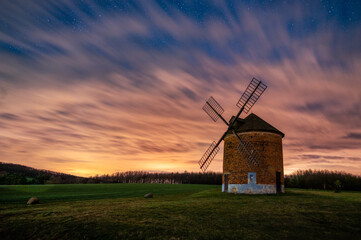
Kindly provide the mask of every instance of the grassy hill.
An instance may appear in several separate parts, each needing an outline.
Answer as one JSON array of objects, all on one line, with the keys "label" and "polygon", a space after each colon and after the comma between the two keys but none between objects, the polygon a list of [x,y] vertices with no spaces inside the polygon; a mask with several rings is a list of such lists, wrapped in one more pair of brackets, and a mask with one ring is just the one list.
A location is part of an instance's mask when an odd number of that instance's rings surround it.
[{"label": "grassy hill", "polygon": [[42,170],[18,164],[6,163],[0,162],[0,184],[22,184],[35,183],[42,184],[47,182],[60,183],[75,183],[75,182],[79,183],[87,179],[85,178],[76,176],[47,170]]},{"label": "grassy hill", "polygon": [[[92,184],[80,185],[67,185],[0,186],[0,234],[3,239],[361,239],[360,213],[361,209],[361,192],[340,192],[286,189],[286,194],[276,195],[237,195],[222,193],[219,186],[201,185],[131,184]],[[30,206],[24,205],[29,196],[38,196],[42,204]],[[146,199],[142,196],[149,191],[154,193],[154,199]]]}]

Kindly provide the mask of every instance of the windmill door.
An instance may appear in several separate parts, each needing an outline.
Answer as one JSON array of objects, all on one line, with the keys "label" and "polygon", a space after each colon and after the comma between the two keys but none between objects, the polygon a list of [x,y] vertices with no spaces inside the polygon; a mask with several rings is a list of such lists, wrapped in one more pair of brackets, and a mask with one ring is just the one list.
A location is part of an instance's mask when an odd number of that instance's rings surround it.
[{"label": "windmill door", "polygon": [[276,172],[276,189],[277,193],[280,193],[281,191],[281,174],[280,172]]},{"label": "windmill door", "polygon": [[228,186],[229,178],[229,174],[224,174],[224,192],[228,192]]}]

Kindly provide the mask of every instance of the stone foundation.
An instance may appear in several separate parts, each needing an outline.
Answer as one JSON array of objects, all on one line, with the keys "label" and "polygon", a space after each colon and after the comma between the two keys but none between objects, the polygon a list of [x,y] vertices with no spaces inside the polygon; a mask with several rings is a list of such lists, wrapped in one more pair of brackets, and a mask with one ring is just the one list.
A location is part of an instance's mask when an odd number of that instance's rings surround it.
[{"label": "stone foundation", "polygon": [[[250,194],[276,194],[277,192],[276,185],[274,184],[260,184],[251,183],[247,184],[228,184],[228,192],[231,193]],[[281,185],[281,192],[284,193],[284,185]],[[222,192],[226,192],[224,190],[224,184],[222,184]]]}]

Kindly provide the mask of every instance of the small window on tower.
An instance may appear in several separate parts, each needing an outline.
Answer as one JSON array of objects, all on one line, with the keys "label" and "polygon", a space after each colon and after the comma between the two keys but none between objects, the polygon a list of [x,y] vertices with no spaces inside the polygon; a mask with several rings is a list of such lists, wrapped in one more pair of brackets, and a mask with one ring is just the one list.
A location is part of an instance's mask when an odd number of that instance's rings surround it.
[{"label": "small window on tower", "polygon": [[254,172],[250,172],[252,173],[248,173],[248,181],[249,185],[251,183],[256,183],[256,173]]}]

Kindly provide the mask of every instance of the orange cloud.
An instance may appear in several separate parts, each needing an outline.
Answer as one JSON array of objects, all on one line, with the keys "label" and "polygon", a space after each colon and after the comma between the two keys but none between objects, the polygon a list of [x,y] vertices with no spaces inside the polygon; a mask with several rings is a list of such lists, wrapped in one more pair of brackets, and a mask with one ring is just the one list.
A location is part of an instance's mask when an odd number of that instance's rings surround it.
[{"label": "orange cloud", "polygon": [[[8,60],[0,62],[0,157],[2,161],[23,164],[38,168],[64,172],[83,176],[131,170],[168,171],[200,171],[197,162],[212,141],[217,140],[226,129],[223,123],[213,123],[201,109],[205,101],[212,94],[225,110],[224,117],[229,120],[238,110],[236,103],[252,76],[263,79],[269,87],[252,111],[285,133],[284,144],[285,173],[310,168],[338,170],[361,174],[360,160],[361,130],[361,80],[361,57],[340,43],[346,42],[355,49],[359,46],[360,30],[351,27],[352,37],[347,38],[327,28],[323,28],[311,34],[297,38],[288,32],[286,23],[291,20],[300,23],[304,17],[298,13],[300,6],[294,4],[288,14],[280,15],[270,12],[266,17],[237,7],[235,19],[223,3],[218,6],[228,20],[216,17],[205,20],[204,24],[199,24],[184,14],[173,10],[171,16],[152,3],[146,2],[142,7],[147,8],[149,16],[110,14],[96,20],[83,12],[78,15],[89,27],[86,31],[76,32],[71,28],[62,27],[55,31],[41,25],[36,25],[31,17],[24,14],[24,10],[8,5],[20,22],[31,28],[31,32],[20,24],[7,23],[22,34],[20,37],[11,32],[0,34],[0,41],[16,43],[19,48],[17,55],[8,51],[0,51],[1,58]],[[213,171],[222,171],[222,154],[219,154],[209,168]],[[31,9],[43,12],[48,18],[52,17],[45,6],[30,4]],[[76,8],[70,1],[65,6]],[[42,47],[36,46],[34,42],[43,43]]]}]

